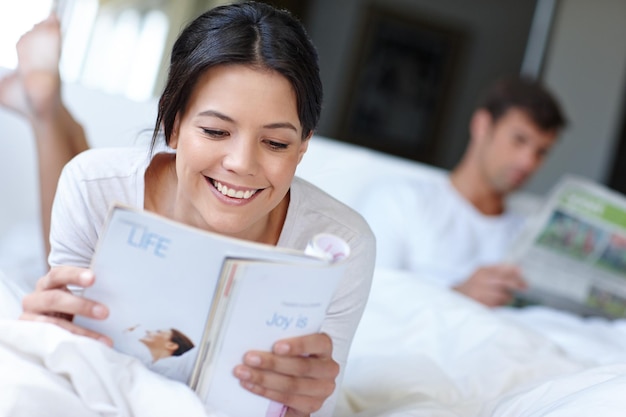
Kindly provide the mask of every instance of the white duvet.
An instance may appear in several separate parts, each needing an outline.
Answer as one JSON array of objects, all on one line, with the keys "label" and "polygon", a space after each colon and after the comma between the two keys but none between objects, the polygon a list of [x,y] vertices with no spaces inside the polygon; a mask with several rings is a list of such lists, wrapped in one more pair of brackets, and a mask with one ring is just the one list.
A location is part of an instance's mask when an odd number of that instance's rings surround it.
[{"label": "white duvet", "polygon": [[18,289],[0,273],[0,370],[0,417],[93,417],[97,416],[116,417],[144,416],[157,417],[187,416],[192,417],[209,415],[195,395],[184,384],[164,378],[148,370],[138,360],[118,353],[97,341],[73,335],[56,326],[45,323],[19,321],[14,319],[19,313],[20,308],[15,296],[19,296]]},{"label": "white duvet", "polygon": [[601,319],[582,319],[569,314],[538,307],[521,310],[509,309],[489,310],[451,291],[432,286],[406,273],[377,270],[369,302],[354,342],[344,384],[345,401],[338,415],[379,416],[589,416],[593,413],[603,416],[625,416],[626,412],[626,325],[623,321],[609,321]]},{"label": "white duvet", "polygon": [[[623,321],[585,320],[545,308],[489,310],[454,293],[420,281],[404,272],[377,270],[369,303],[354,342],[342,390],[343,394],[336,416],[387,416],[508,416],[622,416],[626,413],[626,326]],[[13,320],[19,312],[19,290],[5,283],[0,294],[0,342],[0,416],[150,416],[199,416],[216,415],[204,409],[193,393],[185,386],[152,373],[136,360],[117,353],[97,342],[70,334],[54,326]]]}]

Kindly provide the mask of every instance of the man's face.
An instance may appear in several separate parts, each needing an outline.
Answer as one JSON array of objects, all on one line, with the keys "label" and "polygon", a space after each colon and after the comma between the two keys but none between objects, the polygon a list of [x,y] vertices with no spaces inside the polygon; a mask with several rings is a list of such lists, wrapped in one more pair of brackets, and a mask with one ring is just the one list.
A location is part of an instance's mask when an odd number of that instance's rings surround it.
[{"label": "man's face", "polygon": [[172,332],[169,330],[161,330],[157,331],[147,331],[145,336],[140,340],[147,346],[153,348],[168,349],[173,342],[171,340],[172,336]]},{"label": "man's face", "polygon": [[479,167],[484,178],[493,190],[502,194],[507,194],[521,187],[540,167],[556,140],[557,136],[557,130],[545,131],[539,128],[523,110],[512,108],[494,123],[488,113],[484,112],[485,121],[475,134],[481,137],[475,138],[479,141],[478,158]]}]

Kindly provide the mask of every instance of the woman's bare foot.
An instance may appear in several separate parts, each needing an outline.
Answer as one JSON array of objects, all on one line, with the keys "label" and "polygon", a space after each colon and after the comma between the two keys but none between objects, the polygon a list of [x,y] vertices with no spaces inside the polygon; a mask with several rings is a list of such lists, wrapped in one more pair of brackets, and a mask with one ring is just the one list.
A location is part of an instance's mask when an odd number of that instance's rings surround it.
[{"label": "woman's bare foot", "polygon": [[0,79],[0,105],[25,117],[29,122],[35,131],[35,136],[39,139],[52,135],[56,136],[54,140],[65,141],[75,154],[88,148],[83,129],[68,111],[62,100],[61,93],[61,81],[59,71],[59,65],[61,53],[61,26],[56,14],[51,13],[49,17],[37,24],[20,38],[16,46],[18,58],[18,65],[15,71]]},{"label": "woman's bare foot", "polygon": [[16,71],[14,71],[0,79],[0,105],[25,117],[30,118],[28,113],[31,113],[24,89],[21,81]]},{"label": "woman's bare foot", "polygon": [[53,117],[57,117],[62,110],[61,93],[61,82],[58,69],[61,51],[61,34],[59,21],[55,14],[51,14],[48,18],[37,24],[20,38],[16,46],[18,58],[18,66],[16,70],[0,80],[0,104],[28,118],[32,124],[36,120],[41,121]]}]

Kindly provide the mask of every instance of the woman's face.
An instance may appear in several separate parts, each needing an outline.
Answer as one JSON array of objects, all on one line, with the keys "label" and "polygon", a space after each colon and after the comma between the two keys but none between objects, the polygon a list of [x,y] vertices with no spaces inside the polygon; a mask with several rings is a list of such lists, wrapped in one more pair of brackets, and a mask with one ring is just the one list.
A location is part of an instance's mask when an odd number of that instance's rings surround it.
[{"label": "woman's face", "polygon": [[199,78],[184,114],[178,115],[169,144],[177,150],[176,167],[178,182],[174,214],[176,219],[197,227],[223,234],[255,241],[267,241],[272,234],[280,231],[288,203],[287,194],[298,164],[307,148],[308,140],[302,140],[302,127],[298,116],[295,93],[289,81],[279,73],[238,65],[212,67]]}]

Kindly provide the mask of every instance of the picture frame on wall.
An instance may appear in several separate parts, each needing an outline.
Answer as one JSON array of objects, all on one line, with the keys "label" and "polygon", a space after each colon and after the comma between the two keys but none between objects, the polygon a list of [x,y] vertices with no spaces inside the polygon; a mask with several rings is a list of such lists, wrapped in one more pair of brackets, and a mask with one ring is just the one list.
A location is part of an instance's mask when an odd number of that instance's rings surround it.
[{"label": "picture frame on wall", "polygon": [[342,140],[422,162],[432,163],[435,157],[436,148],[447,105],[449,91],[466,37],[462,30],[450,24],[437,23],[430,19],[408,16],[373,5],[367,9],[361,37],[361,48],[353,62],[353,67],[336,136]]}]

